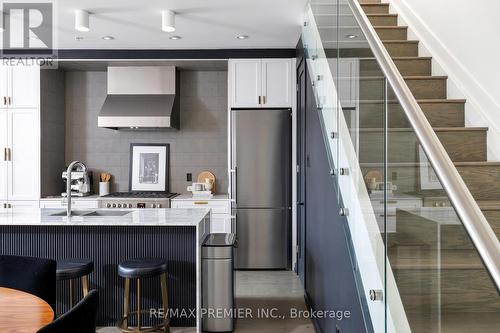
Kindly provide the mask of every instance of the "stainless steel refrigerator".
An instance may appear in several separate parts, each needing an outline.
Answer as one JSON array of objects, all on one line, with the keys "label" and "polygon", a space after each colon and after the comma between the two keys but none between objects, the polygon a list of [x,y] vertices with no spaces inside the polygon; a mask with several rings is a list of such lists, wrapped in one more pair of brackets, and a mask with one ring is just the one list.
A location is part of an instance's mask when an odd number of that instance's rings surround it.
[{"label": "stainless steel refrigerator", "polygon": [[290,268],[291,193],[291,109],[258,109],[240,110],[231,111],[232,190],[233,208],[236,214],[235,230],[238,238],[238,246],[235,250],[235,269],[285,269]]}]

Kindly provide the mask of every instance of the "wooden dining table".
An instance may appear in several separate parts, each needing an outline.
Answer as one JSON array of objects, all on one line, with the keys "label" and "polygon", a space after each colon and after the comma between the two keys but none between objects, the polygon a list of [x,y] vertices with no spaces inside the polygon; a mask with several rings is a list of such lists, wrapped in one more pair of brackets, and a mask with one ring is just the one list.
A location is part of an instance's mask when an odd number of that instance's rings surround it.
[{"label": "wooden dining table", "polygon": [[0,287],[0,332],[25,333],[34,333],[49,323],[54,319],[54,312],[50,305],[40,298],[29,293],[14,289]]}]

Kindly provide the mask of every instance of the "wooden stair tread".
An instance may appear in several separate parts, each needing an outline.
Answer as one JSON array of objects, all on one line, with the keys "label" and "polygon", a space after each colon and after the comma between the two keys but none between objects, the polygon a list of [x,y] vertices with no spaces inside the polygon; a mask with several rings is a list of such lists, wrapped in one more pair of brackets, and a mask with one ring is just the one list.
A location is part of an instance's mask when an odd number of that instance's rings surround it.
[{"label": "wooden stair tread", "polygon": [[[390,57],[394,60],[430,60],[433,58],[429,56],[397,56],[395,57]],[[360,58],[361,61],[365,60],[376,61],[376,58],[372,57],[366,57],[364,58]]]},{"label": "wooden stair tread", "polygon": [[417,99],[417,102],[420,103],[465,103],[466,101],[466,99]]},{"label": "wooden stair tread", "polygon": [[396,43],[405,44],[417,44],[420,42],[417,40],[382,40],[382,43],[391,43],[398,44]]},{"label": "wooden stair tread", "polygon": [[[403,79],[406,80],[444,80],[448,79],[448,76],[403,76]],[[378,80],[382,80],[385,78],[382,76],[363,76],[359,78],[361,79],[359,80],[365,80],[365,79],[369,80],[380,79]]]},{"label": "wooden stair tread", "polygon": [[472,161],[474,162],[455,162],[455,165],[458,166],[500,166],[500,162],[498,161],[476,161],[478,162]]},{"label": "wooden stair tread", "polygon": [[478,200],[477,203],[481,210],[485,211],[500,210],[500,200]]},{"label": "wooden stair tread", "polygon": [[[486,131],[489,129],[486,127],[435,127],[433,128],[435,132],[458,132],[479,131]],[[413,132],[415,131],[411,128],[388,128],[389,132]],[[360,128],[359,131],[364,132],[380,132],[384,130],[383,128]]]},{"label": "wooden stair tread", "polygon": [[409,251],[406,249],[399,251],[397,246],[388,253],[391,266],[394,269],[416,270],[429,269],[443,269],[447,270],[451,269],[464,270],[480,270],[485,269],[484,266],[475,250],[437,250],[417,249]]},{"label": "wooden stair tread", "polygon": [[408,29],[408,26],[382,26],[376,25],[378,26],[373,26],[373,28],[378,29]]},{"label": "wooden stair tread", "polygon": [[[464,103],[467,101],[463,99],[416,99],[417,103],[421,104],[428,103],[443,103],[441,104],[450,103]],[[385,102],[381,100],[360,100],[359,103],[362,104],[383,103]],[[390,100],[387,102],[392,103],[400,103],[396,100]]]},{"label": "wooden stair tread", "polygon": [[[490,162],[486,161],[482,162],[483,161],[479,161],[477,162],[453,162],[454,165],[458,167],[463,166],[500,166],[500,162]],[[389,162],[388,165],[390,167],[416,167],[420,166],[420,162]],[[383,166],[383,163],[373,162],[374,163],[362,162],[361,161],[360,166],[365,167],[372,167]]]},{"label": "wooden stair tread", "polygon": [[[408,26],[374,26],[375,29],[408,29]],[[337,26],[335,25],[317,25],[318,29],[323,29],[327,28],[332,29],[337,29]],[[356,25],[355,25],[344,25],[343,24],[342,29],[356,29],[360,27]]]},{"label": "wooden stair tread", "polygon": [[389,13],[390,14],[384,13],[370,13],[365,15],[368,17],[397,17],[398,15],[399,14],[395,14]]}]

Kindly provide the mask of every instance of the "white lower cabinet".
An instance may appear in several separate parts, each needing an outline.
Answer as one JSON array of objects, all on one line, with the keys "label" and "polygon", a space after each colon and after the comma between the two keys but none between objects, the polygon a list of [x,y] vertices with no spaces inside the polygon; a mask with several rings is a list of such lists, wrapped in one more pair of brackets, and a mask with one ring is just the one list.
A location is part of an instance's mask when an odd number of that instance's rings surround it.
[{"label": "white lower cabinet", "polygon": [[[231,209],[230,200],[224,195],[217,196],[213,199],[194,200],[189,196],[182,196],[172,199],[171,208],[203,208],[210,209],[211,213],[211,233],[231,233],[232,231]],[[224,197],[222,198],[216,198],[218,197]]]},{"label": "white lower cabinet", "polygon": [[[77,209],[95,209],[99,208],[99,200],[92,200],[84,199],[72,198],[72,208]],[[40,201],[39,208],[64,209],[66,208],[66,204],[60,199],[42,199]]]},{"label": "white lower cabinet", "polygon": [[231,231],[231,215],[212,214],[211,221],[211,233],[230,233]]},{"label": "white lower cabinet", "polygon": [[397,232],[397,222],[396,218],[397,210],[399,209],[403,210],[408,209],[410,210],[415,209],[422,207],[422,199],[401,194],[402,195],[396,195],[389,197],[386,203],[387,212],[384,207],[384,202],[383,198],[372,198],[371,202],[380,228],[380,230],[384,230],[384,224],[386,229],[388,233],[393,233]]}]

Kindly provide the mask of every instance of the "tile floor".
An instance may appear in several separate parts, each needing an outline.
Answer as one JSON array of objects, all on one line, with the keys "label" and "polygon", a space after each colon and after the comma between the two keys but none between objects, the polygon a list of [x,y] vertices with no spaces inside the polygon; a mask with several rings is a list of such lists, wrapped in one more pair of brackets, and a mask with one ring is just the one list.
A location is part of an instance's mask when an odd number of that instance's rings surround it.
[{"label": "tile floor", "polygon": [[[304,300],[302,287],[298,278],[293,272],[287,271],[238,271],[236,274],[236,307],[253,315],[245,318],[239,318],[236,322],[236,327],[235,332],[242,333],[258,332],[263,333],[311,333],[315,332],[313,325],[309,319],[303,318],[291,318],[290,316],[292,309],[305,310],[306,306]],[[196,331],[192,328],[172,328],[171,333],[193,333]],[[119,329],[106,327],[97,330],[98,333],[118,333]],[[275,318],[269,318],[271,314]]]}]

